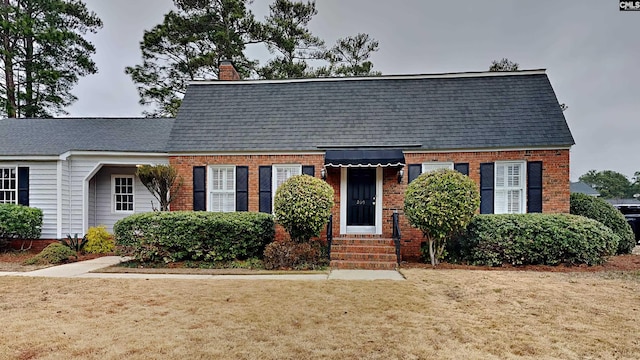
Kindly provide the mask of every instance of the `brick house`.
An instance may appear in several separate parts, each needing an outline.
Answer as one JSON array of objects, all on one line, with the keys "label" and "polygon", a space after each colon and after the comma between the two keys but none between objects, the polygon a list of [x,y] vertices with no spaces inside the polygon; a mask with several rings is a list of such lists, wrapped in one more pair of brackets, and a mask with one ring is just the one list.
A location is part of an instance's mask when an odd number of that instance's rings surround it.
[{"label": "brick house", "polygon": [[[178,168],[184,185],[171,210],[272,212],[273,197],[278,186],[292,175],[306,174],[325,179],[335,190],[335,206],[332,212],[333,256],[335,266],[384,268],[395,266],[396,257],[393,240],[393,214],[398,214],[402,259],[413,259],[420,255],[421,233],[410,227],[403,215],[403,196],[408,183],[424,171],[448,167],[466,174],[477,183],[481,193],[480,213],[569,212],[569,150],[574,141],[544,70],[343,78],[283,80],[241,80],[230,62],[220,65],[220,80],[190,83],[176,119],[104,118],[80,119],[2,119],[0,128],[0,202],[19,203],[43,209],[44,217],[41,241],[37,247],[70,234],[84,234],[90,226],[104,224],[110,232],[115,221],[133,213],[149,211],[156,207],[152,196],[134,175],[138,164],[171,164]],[[285,235],[281,228],[277,230],[279,239]]]},{"label": "brick house", "polygon": [[[332,212],[336,266],[359,267],[357,260],[370,259],[382,261],[384,257],[364,253],[380,245],[392,244],[392,214],[399,213],[402,259],[419,257],[422,234],[410,226],[402,215],[404,194],[407,184],[422,172],[440,168],[455,169],[469,176],[477,183],[481,193],[480,213],[569,212],[569,151],[574,142],[545,70],[344,78],[281,80],[276,81],[254,80],[241,81],[229,62],[221,64],[220,81],[194,82],[189,86],[170,135],[167,148],[169,163],[178,168],[185,185],[171,210],[271,212],[275,189],[291,175],[306,174],[325,179],[335,190],[335,206]],[[348,251],[348,245],[355,246],[353,255],[338,253],[337,249]],[[393,262],[394,255],[388,255],[387,262]],[[278,237],[284,236],[282,229],[278,229]]]}]

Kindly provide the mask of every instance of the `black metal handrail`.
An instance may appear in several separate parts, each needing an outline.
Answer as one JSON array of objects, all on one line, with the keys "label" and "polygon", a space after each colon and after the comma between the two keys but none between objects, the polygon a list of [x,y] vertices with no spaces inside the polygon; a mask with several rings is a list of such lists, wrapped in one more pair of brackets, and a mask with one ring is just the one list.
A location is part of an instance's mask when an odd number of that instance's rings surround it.
[{"label": "black metal handrail", "polygon": [[327,242],[327,252],[329,260],[331,260],[331,249],[333,237],[333,216],[331,215],[330,214],[329,219],[326,230]]},{"label": "black metal handrail", "polygon": [[400,241],[401,237],[401,233],[399,223],[399,213],[395,212],[392,214],[393,224],[393,232],[392,236],[394,241],[397,260],[397,263],[400,264],[401,260],[400,249],[401,243]]}]

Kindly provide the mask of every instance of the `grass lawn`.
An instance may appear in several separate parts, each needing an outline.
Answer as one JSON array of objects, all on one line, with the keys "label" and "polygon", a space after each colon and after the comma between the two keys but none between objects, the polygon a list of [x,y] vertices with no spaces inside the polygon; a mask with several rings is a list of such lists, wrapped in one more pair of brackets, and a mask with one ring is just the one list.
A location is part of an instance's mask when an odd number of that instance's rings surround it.
[{"label": "grass lawn", "polygon": [[558,273],[494,271],[403,269],[408,281],[296,281],[65,279],[50,278],[0,277],[0,320],[0,358],[19,359],[342,359],[637,359],[640,353],[640,272]]}]

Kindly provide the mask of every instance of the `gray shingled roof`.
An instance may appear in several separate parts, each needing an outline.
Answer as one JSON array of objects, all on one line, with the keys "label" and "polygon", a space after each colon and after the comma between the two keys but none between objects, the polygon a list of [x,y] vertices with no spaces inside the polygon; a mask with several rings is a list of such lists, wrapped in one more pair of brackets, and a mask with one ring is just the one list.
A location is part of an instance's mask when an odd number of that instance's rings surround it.
[{"label": "gray shingled roof", "polygon": [[589,185],[581,181],[577,181],[579,182],[571,182],[570,185],[570,193],[579,193],[594,196],[598,196],[601,194],[596,190],[594,189]]},{"label": "gray shingled roof", "polygon": [[305,151],[334,147],[386,146],[407,149],[426,149],[430,150],[541,147],[567,147],[573,145],[574,141],[547,76],[541,70],[506,74],[486,73],[431,76],[397,76],[363,79],[324,79],[289,81],[226,81],[194,83],[189,86],[176,120],[169,142],[169,152],[214,151]]},{"label": "gray shingled roof", "polygon": [[116,118],[62,118],[58,119],[0,119],[0,155],[58,155],[71,150],[89,151],[166,152],[166,146],[174,119]]}]

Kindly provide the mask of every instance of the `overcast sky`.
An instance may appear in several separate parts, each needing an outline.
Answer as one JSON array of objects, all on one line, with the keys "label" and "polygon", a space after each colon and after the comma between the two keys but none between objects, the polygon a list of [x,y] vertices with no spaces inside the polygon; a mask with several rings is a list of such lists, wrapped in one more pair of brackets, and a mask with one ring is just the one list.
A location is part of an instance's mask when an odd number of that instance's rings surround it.
[{"label": "overcast sky", "polygon": [[[589,169],[618,171],[630,177],[640,169],[640,12],[620,12],[616,0],[584,0],[576,1],[540,0],[533,1],[489,0],[426,1],[422,0],[384,1],[380,0],[317,0],[318,14],[309,25],[313,33],[331,44],[338,38],[362,32],[369,34],[380,42],[380,49],[373,57],[374,69],[386,74],[417,74],[487,70],[492,60],[506,57],[519,63],[521,69],[545,68],[560,102],[568,105],[569,109],[564,113],[576,142],[571,152],[571,179],[575,180]],[[124,68],[141,62],[139,44],[144,31],[161,22],[163,15],[172,8],[172,0],[84,0],[88,7],[97,13],[104,23],[104,27],[89,39],[97,46],[96,62],[100,73],[82,79],[73,91],[80,99],[67,110],[73,117],[114,116],[140,116],[142,111],[134,84],[124,72]],[[270,0],[255,0],[252,9],[257,18],[262,20],[267,13]],[[264,62],[268,53],[262,49],[253,48],[248,55]]]}]

